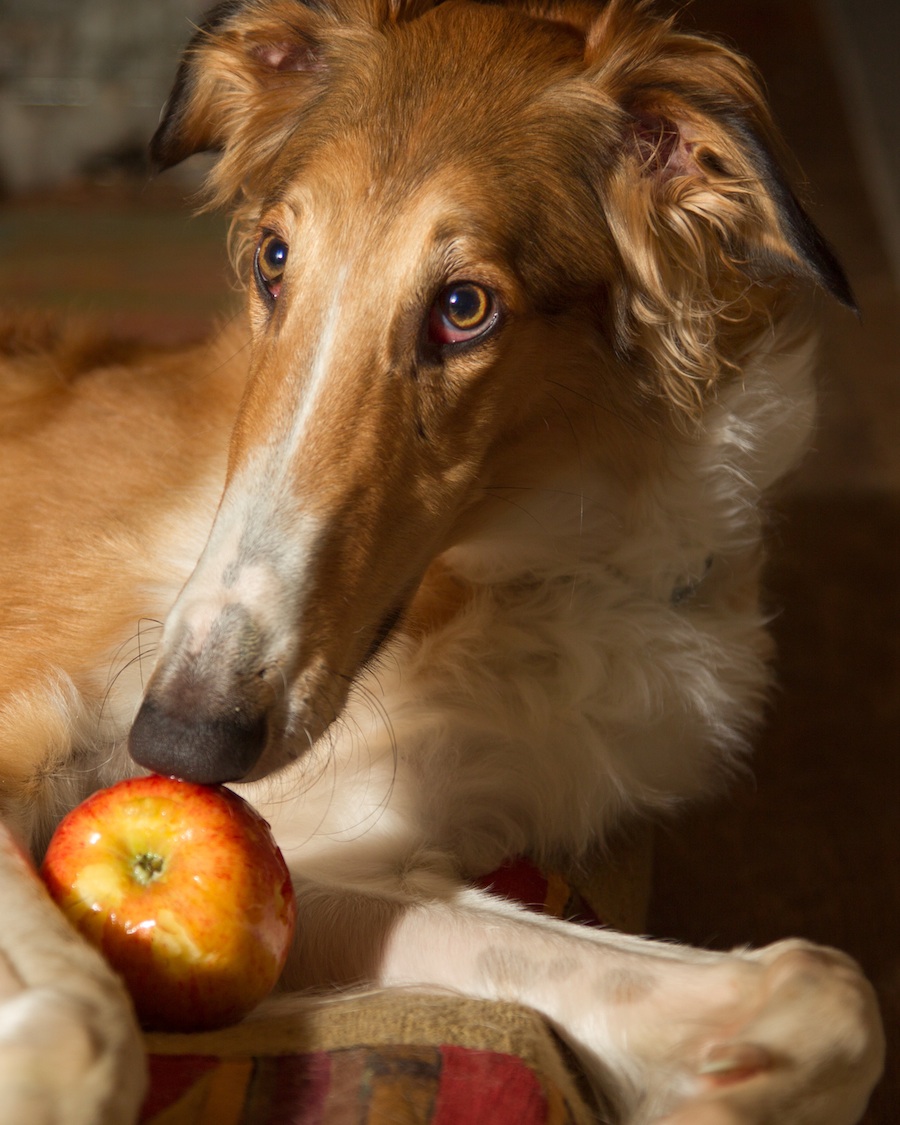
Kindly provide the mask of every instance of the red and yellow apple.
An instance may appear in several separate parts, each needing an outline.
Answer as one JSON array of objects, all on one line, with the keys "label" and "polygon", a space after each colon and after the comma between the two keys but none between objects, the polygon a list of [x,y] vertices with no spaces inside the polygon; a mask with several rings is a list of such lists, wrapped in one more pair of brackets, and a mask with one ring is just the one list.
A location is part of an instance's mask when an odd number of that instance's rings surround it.
[{"label": "red and yellow apple", "polygon": [[63,819],[51,841],[40,871],[49,893],[78,930],[100,949],[128,986],[140,1021],[145,1028],[187,1031],[223,1026],[238,1020],[270,992],[281,972],[292,940],[296,907],[289,873],[267,823],[247,802],[229,790],[154,775],[127,780],[92,795]]}]

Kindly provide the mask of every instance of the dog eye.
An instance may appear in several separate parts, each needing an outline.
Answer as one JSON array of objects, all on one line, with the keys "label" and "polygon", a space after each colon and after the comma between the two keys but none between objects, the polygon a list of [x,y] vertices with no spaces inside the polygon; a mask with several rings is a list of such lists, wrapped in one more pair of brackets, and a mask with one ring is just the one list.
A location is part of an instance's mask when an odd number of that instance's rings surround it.
[{"label": "dog eye", "polygon": [[446,345],[466,342],[480,337],[493,327],[498,318],[497,302],[490,291],[479,285],[469,282],[462,282],[448,286],[440,293],[431,310],[429,320],[429,337],[432,343]]},{"label": "dog eye", "polygon": [[255,257],[255,272],[257,283],[264,297],[271,301],[275,300],[280,293],[282,279],[286,266],[289,249],[287,244],[272,232],[266,232],[260,240]]}]

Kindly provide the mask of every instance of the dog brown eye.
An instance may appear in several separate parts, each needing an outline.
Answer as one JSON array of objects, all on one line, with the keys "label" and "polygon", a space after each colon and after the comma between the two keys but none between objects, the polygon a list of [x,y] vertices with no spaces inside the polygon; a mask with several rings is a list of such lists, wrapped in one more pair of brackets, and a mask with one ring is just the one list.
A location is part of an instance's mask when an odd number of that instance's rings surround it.
[{"label": "dog brown eye", "polygon": [[259,242],[255,259],[255,270],[257,283],[266,299],[273,300],[278,297],[288,257],[288,245],[273,232],[267,232]]},{"label": "dog brown eye", "polygon": [[467,281],[448,286],[440,293],[432,308],[429,320],[429,336],[432,342],[442,345],[466,342],[484,334],[497,322],[497,303],[490,291],[479,285]]}]

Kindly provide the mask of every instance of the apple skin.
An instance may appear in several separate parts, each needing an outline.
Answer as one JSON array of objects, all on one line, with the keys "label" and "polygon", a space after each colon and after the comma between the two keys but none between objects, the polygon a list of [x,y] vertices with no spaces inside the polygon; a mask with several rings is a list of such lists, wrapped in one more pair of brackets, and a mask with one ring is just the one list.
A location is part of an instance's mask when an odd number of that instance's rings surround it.
[{"label": "apple skin", "polygon": [[130,779],[95,793],[61,820],[45,856],[40,872],[50,894],[76,928],[101,951],[126,982],[141,1024],[147,1029],[181,1031],[210,1029],[236,1022],[270,992],[279,977],[291,945],[296,919],[295,899],[289,873],[267,823],[244,799],[227,789],[152,775]]}]

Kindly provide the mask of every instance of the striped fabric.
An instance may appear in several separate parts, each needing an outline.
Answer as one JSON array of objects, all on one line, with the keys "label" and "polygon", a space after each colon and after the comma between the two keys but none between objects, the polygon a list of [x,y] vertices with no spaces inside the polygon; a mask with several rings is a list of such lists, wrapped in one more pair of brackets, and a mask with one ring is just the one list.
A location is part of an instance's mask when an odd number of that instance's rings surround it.
[{"label": "striped fabric", "polygon": [[575,1125],[577,1119],[570,1111],[562,1091],[545,1081],[520,1058],[496,1052],[448,1045],[401,1045],[374,1048],[364,1047],[281,1056],[225,1060],[212,1056],[151,1056],[151,1089],[142,1120],[149,1125],[336,1125],[545,1125]]}]

